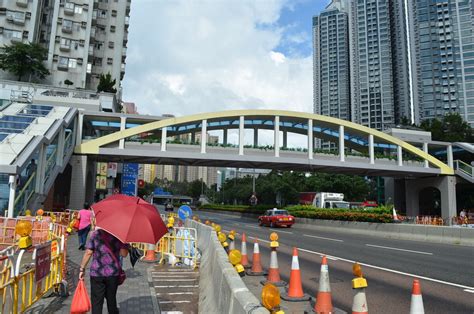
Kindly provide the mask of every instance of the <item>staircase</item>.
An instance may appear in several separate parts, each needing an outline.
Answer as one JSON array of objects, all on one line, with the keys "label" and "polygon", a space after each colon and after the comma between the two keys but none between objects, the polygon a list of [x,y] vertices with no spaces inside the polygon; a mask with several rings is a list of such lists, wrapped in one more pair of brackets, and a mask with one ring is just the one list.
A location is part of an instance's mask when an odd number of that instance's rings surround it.
[{"label": "staircase", "polygon": [[456,160],[455,159],[454,164],[455,173],[466,180],[471,183],[474,183],[474,167],[460,160]]}]

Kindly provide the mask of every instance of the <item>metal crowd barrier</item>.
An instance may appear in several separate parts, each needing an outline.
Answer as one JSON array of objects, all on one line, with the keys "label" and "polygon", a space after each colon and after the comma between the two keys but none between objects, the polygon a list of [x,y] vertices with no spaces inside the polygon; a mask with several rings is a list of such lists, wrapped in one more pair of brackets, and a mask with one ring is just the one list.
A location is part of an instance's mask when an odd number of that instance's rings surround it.
[{"label": "metal crowd barrier", "polygon": [[441,226],[445,224],[443,219],[441,217],[435,216],[417,216],[415,222],[416,224],[431,225],[436,225]]},{"label": "metal crowd barrier", "polygon": [[[53,291],[65,295],[67,291],[67,285],[64,279],[66,272],[66,247],[67,239],[66,226],[49,222],[46,218],[39,221],[32,221],[35,217],[23,217],[3,221],[3,226],[0,220],[1,235],[6,235],[3,242],[12,242],[12,244],[0,251],[0,313],[21,313],[28,309],[46,294]],[[37,231],[35,237],[32,232],[33,245],[27,249],[18,249],[16,245],[15,231],[16,221],[30,220],[34,227],[33,231]]]}]

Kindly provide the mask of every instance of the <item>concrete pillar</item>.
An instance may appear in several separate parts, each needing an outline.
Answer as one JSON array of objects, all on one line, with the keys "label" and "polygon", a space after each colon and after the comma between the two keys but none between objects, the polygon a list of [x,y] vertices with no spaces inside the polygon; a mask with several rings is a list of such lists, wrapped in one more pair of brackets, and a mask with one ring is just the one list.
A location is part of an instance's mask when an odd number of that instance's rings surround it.
[{"label": "concrete pillar", "polygon": [[275,157],[279,157],[279,127],[280,121],[279,116],[275,116],[274,123],[274,145]]},{"label": "concrete pillar", "polygon": [[[120,117],[120,131],[122,131],[126,129],[126,117]],[[120,139],[119,142],[119,149],[124,149],[124,147],[125,139]]]},{"label": "concrete pillar", "polygon": [[83,124],[83,113],[79,112],[78,117],[77,123],[76,138],[76,145],[80,145],[82,142]]},{"label": "concrete pillar", "polygon": [[454,167],[453,158],[453,154],[452,145],[448,145],[447,148],[447,162],[448,166],[452,168]]},{"label": "concrete pillar", "polygon": [[401,146],[397,146],[397,162],[398,166],[403,166],[403,161],[402,148]]},{"label": "concrete pillar", "polygon": [[418,185],[416,181],[419,181],[415,179],[416,180],[407,180],[406,183],[405,187],[406,195],[405,197],[406,201],[406,215],[411,217],[418,216],[419,214],[419,191],[422,189],[416,185]]},{"label": "concrete pillar", "polygon": [[440,181],[439,189],[441,193],[441,215],[443,219],[450,218],[457,215],[457,211],[456,188],[456,176],[444,176],[440,178],[441,182]]},{"label": "concrete pillar", "polygon": [[282,136],[283,134],[283,147],[286,148],[287,148],[288,144],[287,146],[287,131],[283,131],[282,134],[283,132]]},{"label": "concrete pillar", "polygon": [[204,154],[206,153],[207,139],[207,121],[208,120],[204,119],[201,124],[201,153]]},{"label": "concrete pillar", "polygon": [[192,132],[191,135],[191,143],[195,143],[196,141],[195,136],[196,138],[195,133],[196,132]]},{"label": "concrete pillar", "polygon": [[368,146],[369,156],[370,164],[374,164],[375,160],[374,151],[374,136],[371,134],[369,134],[368,142],[369,148]]},{"label": "concrete pillar", "polygon": [[9,192],[8,211],[8,218],[13,218],[14,212],[14,203],[16,196],[16,190],[17,184],[16,175],[9,175]]},{"label": "concrete pillar", "polygon": [[[423,151],[428,154],[428,143],[424,142],[426,143],[423,143]],[[429,163],[426,159],[424,162],[424,168],[429,168]]]},{"label": "concrete pillar", "polygon": [[344,134],[344,127],[345,126],[341,125],[339,127],[339,153],[340,161],[343,162],[345,161],[345,151]]},{"label": "concrete pillar", "polygon": [[245,117],[240,115],[239,119],[239,155],[244,155],[244,135],[245,137],[244,130]]},{"label": "concrete pillar", "polygon": [[71,174],[70,198],[69,203],[69,208],[74,209],[78,209],[82,208],[86,198],[87,172],[87,156],[81,155],[73,155],[71,158],[70,163],[72,167]]},{"label": "concrete pillar", "polygon": [[228,141],[228,131],[227,129],[223,129],[223,144],[226,145]]},{"label": "concrete pillar", "polygon": [[257,147],[258,145],[258,128],[254,128],[253,139],[253,143],[254,147]]},{"label": "concrete pillar", "polygon": [[57,166],[62,167],[63,165],[64,160],[65,140],[65,131],[64,127],[62,127],[58,134],[58,142],[56,158],[56,162]]},{"label": "concrete pillar", "polygon": [[40,147],[39,152],[37,163],[36,175],[36,179],[35,192],[39,194],[43,194],[44,181],[45,175],[46,165],[47,161],[46,156],[46,145],[42,144]]},{"label": "concrete pillar", "polygon": [[307,133],[308,139],[308,159],[313,159],[313,121],[312,119],[308,119],[308,135]]},{"label": "concrete pillar", "polygon": [[167,139],[167,127],[164,127],[160,130],[162,131],[161,136],[161,141],[160,148],[161,146],[161,151],[166,151]]}]

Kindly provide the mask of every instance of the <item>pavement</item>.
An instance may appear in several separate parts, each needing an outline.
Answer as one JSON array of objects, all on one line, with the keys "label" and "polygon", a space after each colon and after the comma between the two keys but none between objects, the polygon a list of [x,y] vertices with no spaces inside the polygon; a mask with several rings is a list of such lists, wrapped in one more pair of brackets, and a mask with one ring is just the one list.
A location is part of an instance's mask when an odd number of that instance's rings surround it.
[{"label": "pavement", "polygon": [[[220,224],[224,230],[235,230],[240,234],[245,231],[248,239],[247,248],[250,262],[252,258],[252,250],[255,237],[259,238],[262,263],[264,268],[268,268],[270,256],[269,236],[274,230],[279,236],[278,261],[282,280],[288,281],[289,277],[293,247],[299,247],[299,259],[304,292],[314,297],[317,292],[322,254],[328,256],[329,274],[334,306],[350,313],[354,294],[351,283],[353,278],[352,267],[354,261],[361,263],[364,276],[368,280],[367,296],[369,311],[376,313],[396,313],[409,312],[412,283],[414,278],[420,279],[426,313],[474,313],[474,267],[471,263],[474,259],[474,251],[472,247],[415,241],[390,239],[373,236],[351,234],[344,230],[322,231],[316,226],[305,226],[296,224],[291,228],[277,228],[259,227],[256,219],[234,216],[223,213],[197,212],[196,213],[201,219],[207,219]],[[261,291],[253,293],[259,298]],[[240,243],[236,243],[236,248],[240,249]],[[237,241],[241,240],[239,235]]]},{"label": "pavement", "polygon": [[[155,263],[150,263],[140,262],[136,263],[133,269],[130,263],[130,259],[128,257],[124,259],[123,269],[126,271],[127,278],[123,285],[119,286],[117,294],[117,302],[119,307],[120,313],[167,313],[168,309],[179,310],[179,302],[175,308],[167,301],[171,300],[161,292],[157,290],[155,286],[162,285],[163,278],[158,277],[156,272],[170,272],[183,269],[175,268],[165,265],[160,266]],[[44,297],[36,303],[28,310],[24,313],[58,313],[69,314],[73,295],[78,281],[79,267],[84,251],[78,250],[78,239],[76,234],[69,236],[67,248],[67,278],[69,297],[61,297],[54,294]],[[196,276],[196,272],[186,272],[184,276],[179,276],[183,279],[187,278],[192,279],[194,285],[198,285],[198,276]],[[197,313],[197,301],[188,306],[191,310],[185,313]],[[90,295],[90,281],[88,276],[86,275],[85,284]],[[107,313],[106,305],[106,301],[104,301],[103,313]],[[198,299],[198,290],[194,292]],[[164,303],[160,304],[161,299]]]}]

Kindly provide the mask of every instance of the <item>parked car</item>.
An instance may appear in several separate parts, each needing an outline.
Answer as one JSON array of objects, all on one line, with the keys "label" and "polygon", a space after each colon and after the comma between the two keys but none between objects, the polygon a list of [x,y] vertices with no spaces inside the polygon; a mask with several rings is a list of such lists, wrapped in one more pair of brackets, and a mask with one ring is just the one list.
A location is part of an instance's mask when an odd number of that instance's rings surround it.
[{"label": "parked car", "polygon": [[266,211],[265,214],[259,217],[258,220],[260,226],[265,225],[267,225],[271,227],[290,227],[295,223],[295,219],[294,216],[290,215],[287,210],[282,210],[274,208]]},{"label": "parked car", "polygon": [[167,202],[169,203],[166,203],[165,207],[165,211],[174,211],[174,207],[172,203],[171,202]]}]

